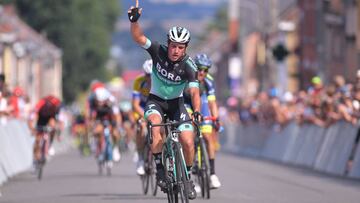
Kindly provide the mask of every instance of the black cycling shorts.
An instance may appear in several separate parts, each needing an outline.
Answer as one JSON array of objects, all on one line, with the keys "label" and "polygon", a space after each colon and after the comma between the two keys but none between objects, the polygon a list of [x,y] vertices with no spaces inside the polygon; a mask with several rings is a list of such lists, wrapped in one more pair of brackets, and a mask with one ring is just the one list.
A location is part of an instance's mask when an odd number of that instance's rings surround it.
[{"label": "black cycling shorts", "polygon": [[57,118],[54,116],[47,117],[41,116],[40,115],[37,121],[37,126],[42,127],[47,126],[51,118],[52,120],[52,118],[55,119]]},{"label": "black cycling shorts", "polygon": [[183,97],[167,100],[165,100],[159,97],[152,94],[150,94],[147,101],[145,109],[145,118],[146,118],[151,114],[156,113],[160,115],[163,121],[164,121],[164,114],[168,115],[167,116],[170,120],[181,121],[189,120],[191,118],[190,117],[185,107]]}]

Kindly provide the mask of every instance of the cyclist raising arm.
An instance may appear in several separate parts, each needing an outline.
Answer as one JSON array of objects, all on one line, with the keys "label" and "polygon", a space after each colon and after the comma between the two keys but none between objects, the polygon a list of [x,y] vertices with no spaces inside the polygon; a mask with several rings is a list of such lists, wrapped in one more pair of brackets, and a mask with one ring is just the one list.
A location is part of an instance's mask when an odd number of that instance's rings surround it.
[{"label": "cyclist raising arm", "polygon": [[[199,84],[196,78],[196,66],[190,57],[185,53],[190,39],[190,33],[186,28],[180,27],[174,27],[169,30],[168,37],[167,46],[158,44],[158,42],[152,41],[145,36],[138,22],[142,10],[137,7],[131,7],[128,12],[129,20],[132,22],[130,28],[133,39],[149,53],[153,61],[153,70],[151,76],[152,83],[149,97],[145,109],[145,118],[153,124],[160,124],[164,119],[163,115],[166,114],[171,120],[184,121],[190,119],[184,105],[183,92],[186,85],[188,84],[194,110],[193,119],[201,120],[200,107]],[[193,127],[189,121],[179,126],[181,132],[180,141],[183,147],[185,159],[188,171],[192,168],[194,153],[194,140]],[[160,132],[160,128],[156,127],[152,128],[153,142],[151,147],[155,158],[157,173],[158,184],[162,189],[166,189],[165,176],[161,158],[161,152],[163,141]],[[192,181],[188,181],[189,195],[189,199],[196,199],[196,193]]]}]

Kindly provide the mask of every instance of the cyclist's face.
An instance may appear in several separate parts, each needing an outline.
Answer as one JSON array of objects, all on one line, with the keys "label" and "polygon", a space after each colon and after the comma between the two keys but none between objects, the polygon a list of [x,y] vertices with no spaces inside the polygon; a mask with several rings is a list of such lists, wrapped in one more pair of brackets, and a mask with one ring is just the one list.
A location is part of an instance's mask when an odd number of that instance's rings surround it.
[{"label": "cyclist's face", "polygon": [[97,105],[100,107],[102,107],[106,105],[106,101],[101,101],[97,100]]},{"label": "cyclist's face", "polygon": [[182,58],[185,54],[186,50],[186,45],[184,44],[172,42],[170,41],[168,45],[168,58],[172,61],[177,61]]},{"label": "cyclist's face", "polygon": [[208,71],[208,69],[206,68],[199,68],[198,71],[197,75],[197,79],[200,81],[203,81],[207,75]]}]

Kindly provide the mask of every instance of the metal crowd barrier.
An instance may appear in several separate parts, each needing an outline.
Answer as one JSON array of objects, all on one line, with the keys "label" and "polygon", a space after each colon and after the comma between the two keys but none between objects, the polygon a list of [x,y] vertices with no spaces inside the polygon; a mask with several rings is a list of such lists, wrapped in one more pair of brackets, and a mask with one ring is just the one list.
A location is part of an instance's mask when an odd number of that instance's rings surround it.
[{"label": "metal crowd barrier", "polygon": [[354,150],[352,165],[350,169],[348,168],[350,156],[355,145],[355,141],[360,127],[356,126],[344,121],[340,121],[327,128],[323,128],[315,125],[309,124],[298,125],[293,121],[280,130],[276,130],[270,127],[259,124],[250,124],[245,126],[233,123],[225,123],[225,136],[221,139],[222,145],[222,149],[226,151],[264,158],[279,162],[311,168],[323,172],[339,175],[347,175],[354,178],[360,178],[360,147]]},{"label": "metal crowd barrier", "polygon": [[8,179],[18,173],[22,172],[26,170],[31,166],[32,162],[32,146],[33,140],[27,127],[25,123],[14,120],[10,120],[6,125],[0,127],[0,185]]},{"label": "metal crowd barrier", "polygon": [[[11,177],[17,174],[25,171],[29,169],[32,165],[32,159],[34,138],[31,133],[26,123],[22,121],[16,120],[9,120],[7,124],[0,126],[0,186]],[[64,131],[62,134],[62,142],[54,142],[54,148],[56,149],[56,153],[61,153],[66,151],[71,145],[71,138],[68,136],[70,132]]]}]

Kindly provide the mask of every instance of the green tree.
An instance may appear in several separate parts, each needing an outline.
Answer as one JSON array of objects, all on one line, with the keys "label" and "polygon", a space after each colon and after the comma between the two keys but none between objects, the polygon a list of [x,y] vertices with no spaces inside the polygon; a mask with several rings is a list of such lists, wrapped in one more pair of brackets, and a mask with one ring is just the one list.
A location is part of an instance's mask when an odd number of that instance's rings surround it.
[{"label": "green tree", "polygon": [[216,13],[214,19],[210,24],[209,22],[208,29],[210,30],[227,31],[228,27],[228,11],[226,6],[223,6],[219,8]]},{"label": "green tree", "polygon": [[87,89],[90,81],[94,78],[101,79],[105,79],[106,75],[105,64],[108,59],[111,40],[111,35],[113,31],[115,22],[120,14],[120,6],[117,0],[108,0],[104,1],[90,0],[1,0],[0,3],[13,3],[16,7],[20,16],[26,22],[37,31],[46,35],[49,40],[62,49],[63,53],[63,89],[64,97],[67,102],[73,101],[76,97],[78,93]]}]

